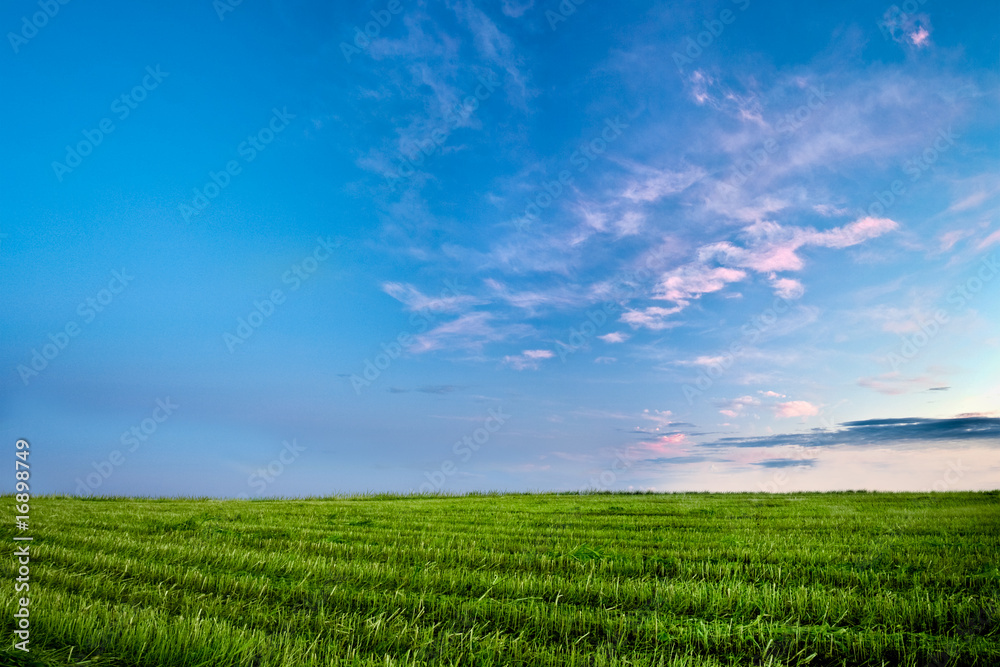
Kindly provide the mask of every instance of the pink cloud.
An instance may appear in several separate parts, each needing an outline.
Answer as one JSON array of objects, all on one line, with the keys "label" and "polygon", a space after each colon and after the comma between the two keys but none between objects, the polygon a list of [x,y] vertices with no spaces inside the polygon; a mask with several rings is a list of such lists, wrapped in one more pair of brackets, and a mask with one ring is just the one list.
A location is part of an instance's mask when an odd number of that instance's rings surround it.
[{"label": "pink cloud", "polygon": [[715,243],[704,246],[699,253],[699,257],[704,263],[716,257],[722,262],[731,266],[750,269],[759,273],[802,270],[804,263],[797,253],[804,246],[819,246],[839,249],[855,245],[897,229],[899,224],[890,219],[865,217],[843,226],[820,232],[814,228],[784,227],[774,222],[762,221],[748,227],[743,230],[749,242],[745,247],[728,242]]},{"label": "pink cloud", "polygon": [[890,372],[874,377],[859,378],[857,382],[858,385],[886,395],[902,395],[918,389],[922,389],[931,384],[937,384],[935,380],[926,376],[910,377],[904,377],[898,372]]},{"label": "pink cloud", "polygon": [[898,229],[898,223],[888,218],[881,218],[865,217],[842,227],[823,232],[813,232],[806,235],[805,244],[834,248],[845,248],[882,235],[888,232]]},{"label": "pink cloud", "polygon": [[663,273],[653,298],[673,301],[677,305],[673,308],[650,308],[628,311],[620,319],[634,327],[645,327],[656,330],[667,328],[666,317],[681,311],[702,295],[722,291],[727,285],[747,279],[747,269],[768,275],[778,295],[788,299],[800,298],[804,292],[804,287],[800,281],[790,278],[777,278],[776,271],[799,271],[805,266],[797,251],[806,245],[840,249],[855,245],[897,229],[899,224],[888,218],[864,217],[842,226],[823,231],[808,227],[783,226],[772,221],[760,221],[743,229],[742,235],[747,241],[743,246],[727,241],[702,246],[697,253],[697,260]]},{"label": "pink cloud", "polygon": [[724,267],[711,268],[705,265],[697,264],[688,264],[664,275],[661,280],[659,291],[655,298],[670,300],[686,305],[689,300],[698,297],[703,294],[715,292],[721,290],[729,283],[740,281],[746,277],[746,272]]},{"label": "pink cloud", "polygon": [[776,416],[779,418],[791,418],[817,415],[820,411],[817,407],[806,401],[802,401],[798,400],[781,403],[776,406]]},{"label": "pink cloud", "polygon": [[1000,243],[1000,230],[997,230],[977,244],[977,250],[984,250],[994,244]]},{"label": "pink cloud", "polygon": [[681,446],[686,442],[687,438],[686,434],[682,433],[675,433],[658,437],[654,440],[644,441],[640,443],[642,449],[648,454],[662,455],[676,453],[684,450]]},{"label": "pink cloud", "polygon": [[939,236],[938,240],[939,244],[939,252],[946,252],[951,250],[954,245],[960,241],[973,235],[975,232],[971,230],[954,230],[946,232]]},{"label": "pink cloud", "polygon": [[702,252],[724,255],[724,261],[751,269],[761,273],[768,273],[778,271],[800,270],[803,266],[802,261],[795,253],[797,247],[790,245],[779,246],[775,245],[756,249],[752,251],[727,242],[721,242],[704,247]]},{"label": "pink cloud", "polygon": [[930,21],[928,15],[924,13],[906,13],[900,10],[897,5],[892,5],[885,13],[879,25],[883,32],[887,32],[895,42],[909,46],[911,45],[917,48],[921,48],[929,45],[930,31]]}]

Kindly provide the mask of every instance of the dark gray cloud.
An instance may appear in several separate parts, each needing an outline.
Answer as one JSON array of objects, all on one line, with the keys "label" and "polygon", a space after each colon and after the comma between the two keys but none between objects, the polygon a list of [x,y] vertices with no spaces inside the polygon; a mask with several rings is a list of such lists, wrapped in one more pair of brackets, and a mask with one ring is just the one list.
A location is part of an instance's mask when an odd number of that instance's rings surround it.
[{"label": "dark gray cloud", "polygon": [[777,468],[794,467],[798,466],[803,467],[812,467],[815,463],[816,459],[800,459],[776,458],[762,461],[754,464],[762,467],[771,468]]},{"label": "dark gray cloud", "polygon": [[454,392],[464,388],[464,386],[458,385],[430,385],[419,387],[414,391],[423,393],[436,394],[445,394]]},{"label": "dark gray cloud", "polygon": [[411,390],[397,387],[391,387],[387,390],[391,393],[406,393],[412,391],[430,394],[446,394],[454,392],[466,387],[459,385],[426,385]]},{"label": "dark gray cloud", "polygon": [[963,416],[947,419],[905,418],[879,419],[845,422],[836,429],[813,429],[808,432],[755,437],[726,437],[701,445],[709,447],[769,447],[791,445],[814,447],[845,445],[881,445],[899,443],[980,440],[992,441],[1000,445],[1000,418],[973,416]]},{"label": "dark gray cloud", "polygon": [[693,456],[688,456],[668,457],[652,459],[644,461],[644,463],[657,464],[685,464],[706,462],[710,461],[715,462],[724,462],[728,459],[721,459],[705,456],[695,455]]}]

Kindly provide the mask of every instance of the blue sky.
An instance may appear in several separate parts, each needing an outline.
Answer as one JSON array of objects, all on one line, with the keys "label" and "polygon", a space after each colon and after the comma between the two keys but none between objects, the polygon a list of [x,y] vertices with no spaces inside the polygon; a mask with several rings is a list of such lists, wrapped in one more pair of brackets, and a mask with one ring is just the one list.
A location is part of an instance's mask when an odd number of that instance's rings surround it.
[{"label": "blue sky", "polygon": [[0,247],[3,438],[31,441],[35,492],[222,496],[319,495],[333,492],[581,489],[734,490],[995,488],[1000,470],[1000,183],[998,179],[998,10],[974,2],[840,3],[811,6],[750,1],[598,4],[550,1],[322,3],[198,1],[153,8],[134,3],[7,3],[0,14],[8,45],[0,63],[8,91]]}]

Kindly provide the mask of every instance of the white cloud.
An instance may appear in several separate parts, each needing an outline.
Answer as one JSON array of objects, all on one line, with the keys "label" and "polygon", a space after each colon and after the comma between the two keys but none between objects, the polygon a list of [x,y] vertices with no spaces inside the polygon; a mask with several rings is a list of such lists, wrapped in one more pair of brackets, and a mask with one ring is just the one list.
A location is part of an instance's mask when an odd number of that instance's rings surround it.
[{"label": "white cloud", "polygon": [[648,307],[642,310],[627,310],[620,319],[634,328],[645,327],[654,330],[661,330],[678,326],[679,322],[669,322],[665,319],[673,314],[682,311],[682,307],[665,308],[661,307]]},{"label": "white cloud", "polygon": [[631,337],[627,334],[622,332],[613,332],[607,334],[598,336],[598,338],[608,343],[614,344],[615,343],[623,343]]},{"label": "white cloud", "polygon": [[805,291],[804,287],[800,281],[794,279],[784,278],[772,280],[772,285],[777,295],[785,299],[790,300],[798,299],[803,295]]},{"label": "white cloud", "polygon": [[726,356],[711,356],[703,355],[697,357],[693,360],[688,361],[684,360],[675,361],[675,364],[681,366],[702,366],[704,367],[719,366],[728,360]]},{"label": "white cloud", "polygon": [[538,350],[523,350],[520,355],[508,355],[503,358],[503,362],[516,370],[534,370],[538,369],[542,360],[554,357],[554,353],[549,350],[540,349]]}]

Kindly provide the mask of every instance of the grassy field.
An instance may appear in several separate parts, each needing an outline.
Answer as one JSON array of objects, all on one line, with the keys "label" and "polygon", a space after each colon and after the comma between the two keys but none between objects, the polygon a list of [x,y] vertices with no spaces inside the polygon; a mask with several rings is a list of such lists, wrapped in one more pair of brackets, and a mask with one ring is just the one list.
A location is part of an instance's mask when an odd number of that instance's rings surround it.
[{"label": "grassy field", "polygon": [[[1000,665],[1000,495],[992,492],[932,494],[708,494],[478,495],[459,497],[377,497],[268,501],[37,498],[32,503],[31,654],[12,650],[15,559],[8,556],[2,583],[4,643],[0,665],[257,665],[794,665]],[[8,545],[15,531],[3,528]]]}]

